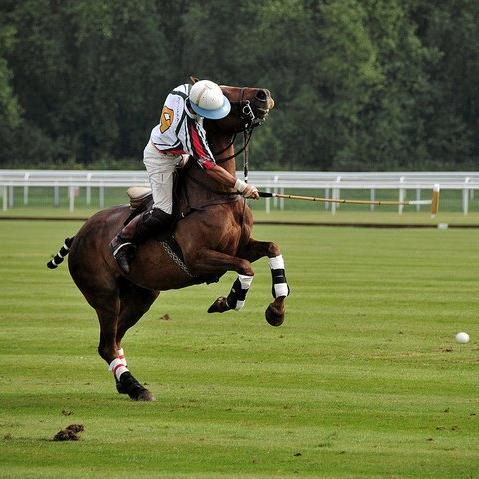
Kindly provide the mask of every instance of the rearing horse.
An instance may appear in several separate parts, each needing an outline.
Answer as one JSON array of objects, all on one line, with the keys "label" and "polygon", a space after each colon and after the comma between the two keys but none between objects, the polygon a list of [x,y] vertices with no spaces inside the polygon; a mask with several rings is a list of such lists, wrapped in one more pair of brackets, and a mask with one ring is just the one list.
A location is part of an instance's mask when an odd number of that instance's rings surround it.
[{"label": "rearing horse", "polygon": [[[242,309],[254,276],[251,263],[264,256],[268,257],[272,275],[273,302],[267,307],[265,315],[269,325],[280,326],[284,319],[284,299],[290,293],[286,280],[283,260],[279,247],[273,242],[256,241],[251,236],[253,221],[251,211],[244,198],[231,189],[218,185],[191,159],[182,173],[181,194],[175,207],[183,216],[174,226],[174,239],[182,252],[175,253],[168,242],[150,239],[139,245],[129,275],[122,274],[109,248],[110,241],[130,216],[131,211],[127,205],[117,206],[100,211],[88,220],[73,238],[67,239],[64,246],[48,265],[53,269],[69,252],[69,268],[72,278],[91,306],[96,310],[100,325],[99,353],[114,374],[117,390],[135,400],[155,400],[153,394],[137,381],[128,369],[121,343],[126,332],[146,313],[161,291],[183,288],[198,283],[215,281],[228,270],[236,271],[238,275],[227,297],[218,297],[207,312],[222,312]],[[251,131],[253,125],[261,123],[274,105],[270,92],[266,89],[220,86],[231,103],[232,107],[230,114],[222,120],[211,121],[205,120],[204,125],[208,140],[218,165],[235,176],[235,165],[234,138],[237,132]]]}]

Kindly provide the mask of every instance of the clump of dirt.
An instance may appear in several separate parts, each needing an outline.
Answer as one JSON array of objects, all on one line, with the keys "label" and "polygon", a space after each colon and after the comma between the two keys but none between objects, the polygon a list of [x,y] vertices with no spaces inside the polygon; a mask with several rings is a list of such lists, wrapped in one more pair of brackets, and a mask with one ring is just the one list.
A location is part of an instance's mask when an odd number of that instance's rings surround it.
[{"label": "clump of dirt", "polygon": [[84,426],[80,424],[72,424],[61,430],[53,437],[53,441],[76,441],[80,439],[78,433],[83,432],[84,430]]},{"label": "clump of dirt", "polygon": [[168,313],[167,313],[161,317],[160,316],[160,320],[164,320],[167,321],[172,319]]}]

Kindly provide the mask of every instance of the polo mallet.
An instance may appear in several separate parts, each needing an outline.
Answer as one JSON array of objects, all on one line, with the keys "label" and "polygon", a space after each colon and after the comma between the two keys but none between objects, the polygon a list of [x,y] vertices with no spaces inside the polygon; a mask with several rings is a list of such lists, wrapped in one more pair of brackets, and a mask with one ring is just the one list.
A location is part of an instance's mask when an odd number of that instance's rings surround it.
[{"label": "polo mallet", "polygon": [[438,184],[434,184],[431,200],[418,200],[402,201],[380,200],[360,200],[338,199],[295,195],[290,195],[268,192],[259,192],[259,196],[263,198],[279,198],[312,201],[327,203],[353,204],[364,205],[405,205],[403,206],[412,205],[431,205],[431,215],[433,216],[437,215],[439,207],[439,198],[440,188]]}]

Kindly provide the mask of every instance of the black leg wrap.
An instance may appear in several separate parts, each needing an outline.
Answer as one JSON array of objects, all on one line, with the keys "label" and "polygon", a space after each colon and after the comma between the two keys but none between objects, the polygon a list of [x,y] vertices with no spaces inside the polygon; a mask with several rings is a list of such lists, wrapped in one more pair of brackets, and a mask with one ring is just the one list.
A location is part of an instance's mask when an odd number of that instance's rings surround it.
[{"label": "black leg wrap", "polygon": [[227,302],[228,306],[232,309],[237,309],[237,301],[245,301],[247,293],[248,293],[249,289],[243,289],[239,278],[237,278],[234,283],[227,297]]},{"label": "black leg wrap", "polygon": [[283,283],[287,285],[287,295],[291,294],[290,293],[290,289],[286,279],[285,273],[285,269],[273,269],[271,270],[272,276],[272,284],[273,282],[272,291],[272,295],[275,299],[277,296],[274,285],[278,284],[283,284]]},{"label": "black leg wrap", "polygon": [[125,388],[125,387],[115,376],[116,388],[118,393],[123,394],[128,394],[128,392]]},{"label": "black leg wrap", "polygon": [[128,394],[131,398],[136,399],[141,391],[145,391],[147,389],[139,383],[133,376],[129,371],[126,371],[120,376],[119,385],[117,384],[117,391],[123,394]]}]

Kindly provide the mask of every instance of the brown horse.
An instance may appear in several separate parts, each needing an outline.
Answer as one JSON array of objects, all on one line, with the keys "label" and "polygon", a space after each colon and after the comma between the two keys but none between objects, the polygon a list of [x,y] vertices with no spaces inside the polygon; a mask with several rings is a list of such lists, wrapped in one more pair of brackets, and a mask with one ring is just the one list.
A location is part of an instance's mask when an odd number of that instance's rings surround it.
[{"label": "brown horse", "polygon": [[[48,265],[53,269],[69,251],[69,267],[72,278],[91,306],[96,310],[100,325],[99,353],[114,373],[118,392],[128,394],[133,400],[154,400],[153,395],[132,376],[127,367],[121,343],[123,336],[148,310],[161,291],[182,288],[198,283],[215,281],[228,270],[236,271],[238,275],[228,296],[218,298],[210,307],[208,312],[224,312],[232,309],[241,310],[254,275],[251,263],[264,256],[268,256],[272,275],[274,301],[267,307],[265,315],[269,324],[279,326],[284,321],[284,301],[289,292],[284,271],[284,263],[278,246],[271,242],[256,241],[251,236],[253,222],[252,214],[243,197],[211,180],[195,161],[190,160],[182,172],[181,193],[175,207],[182,217],[175,223],[173,243],[152,238],[139,245],[128,276],[122,273],[111,253],[109,243],[132,213],[127,205],[113,207],[99,212],[90,218],[73,238],[68,239],[60,251]],[[235,176],[234,136],[241,131],[252,131],[253,126],[262,122],[274,104],[269,91],[265,89],[222,86],[222,90],[231,102],[231,113],[224,119],[204,122],[208,141],[219,166]]]}]

